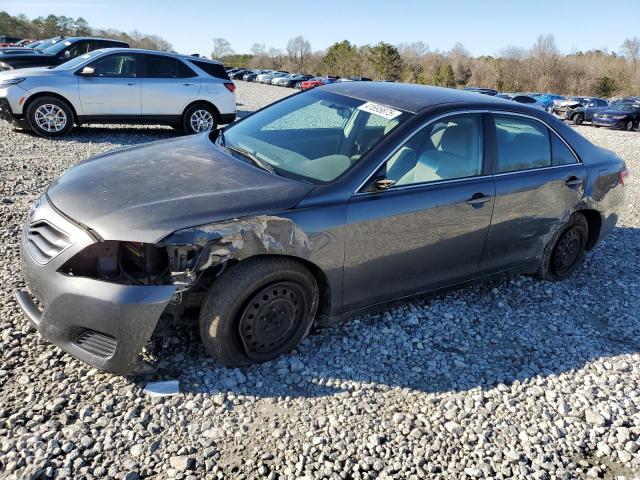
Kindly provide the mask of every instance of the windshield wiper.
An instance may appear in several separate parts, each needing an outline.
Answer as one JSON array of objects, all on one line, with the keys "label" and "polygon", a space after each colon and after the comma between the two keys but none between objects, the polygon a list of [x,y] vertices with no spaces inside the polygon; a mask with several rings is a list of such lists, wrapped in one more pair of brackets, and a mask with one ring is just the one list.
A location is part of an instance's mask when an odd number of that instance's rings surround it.
[{"label": "windshield wiper", "polygon": [[273,167],[250,152],[244,149],[236,147],[230,146],[225,146],[225,148],[235,152],[247,158],[253,162],[256,166],[273,174],[275,171]]}]

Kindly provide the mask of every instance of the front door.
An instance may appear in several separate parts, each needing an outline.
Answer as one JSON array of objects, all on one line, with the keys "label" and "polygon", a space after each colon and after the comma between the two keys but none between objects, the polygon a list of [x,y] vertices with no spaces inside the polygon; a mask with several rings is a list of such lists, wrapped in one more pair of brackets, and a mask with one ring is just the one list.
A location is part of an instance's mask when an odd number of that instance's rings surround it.
[{"label": "front door", "polygon": [[139,120],[141,107],[140,96],[140,82],[137,76],[137,60],[136,55],[121,53],[103,56],[87,66],[93,69],[93,74],[79,74],[79,95],[83,116],[110,117],[132,117]]},{"label": "front door", "polygon": [[476,274],[490,222],[494,199],[493,181],[484,162],[483,115],[479,113],[453,115],[437,120],[420,129],[396,151],[363,188],[352,197],[348,206],[344,282],[344,310],[350,310],[365,305],[458,283],[471,278]]}]

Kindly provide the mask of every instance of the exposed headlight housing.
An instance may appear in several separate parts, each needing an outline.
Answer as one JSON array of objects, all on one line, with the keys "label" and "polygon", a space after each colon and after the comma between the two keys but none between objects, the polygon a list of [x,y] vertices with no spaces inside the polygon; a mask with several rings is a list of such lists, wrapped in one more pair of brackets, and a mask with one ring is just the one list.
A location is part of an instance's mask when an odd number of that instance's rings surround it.
[{"label": "exposed headlight housing", "polygon": [[0,62],[0,71],[8,71],[13,70],[13,67],[10,65],[4,62]]},{"label": "exposed headlight housing", "polygon": [[17,85],[25,80],[25,78],[10,78],[6,79],[0,79],[0,87],[6,87],[10,86]]}]

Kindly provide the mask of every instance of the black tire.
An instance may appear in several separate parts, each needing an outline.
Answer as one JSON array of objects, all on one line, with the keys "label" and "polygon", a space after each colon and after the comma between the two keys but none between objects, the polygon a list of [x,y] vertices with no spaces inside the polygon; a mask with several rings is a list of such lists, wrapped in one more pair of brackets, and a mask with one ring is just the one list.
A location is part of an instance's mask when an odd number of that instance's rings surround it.
[{"label": "black tire", "polygon": [[[48,96],[43,96],[35,100],[28,105],[26,112],[26,117],[29,128],[38,136],[49,138],[58,137],[62,136],[70,132],[74,125],[74,119],[73,110],[67,102],[56,97]],[[50,129],[43,127],[43,116],[52,115],[55,111],[57,116],[52,116],[49,125]],[[60,119],[64,118],[64,124],[61,126]],[[50,113],[43,115],[48,109]]]},{"label": "black tire", "polygon": [[578,213],[573,213],[568,222],[560,229],[549,243],[545,249],[540,267],[537,273],[537,277],[543,280],[559,281],[567,279],[577,268],[583,260],[585,255],[588,236],[588,224],[584,216]]},{"label": "black tire", "polygon": [[582,125],[584,120],[584,116],[585,115],[577,113],[579,114],[574,114],[573,119],[573,124],[576,125]]},{"label": "black tire", "polygon": [[[200,133],[217,128],[219,121],[218,112],[210,105],[203,103],[197,103],[187,108],[183,114],[182,121],[182,129],[188,134]],[[206,112],[210,115],[211,127],[206,130],[197,130],[194,124],[193,116],[199,112]]]},{"label": "black tire", "polygon": [[223,273],[214,283],[207,294],[201,308],[199,322],[201,338],[206,352],[224,366],[235,367],[270,360],[294,349],[309,331],[316,313],[319,295],[317,283],[313,275],[301,264],[289,258],[257,257],[240,262]]}]

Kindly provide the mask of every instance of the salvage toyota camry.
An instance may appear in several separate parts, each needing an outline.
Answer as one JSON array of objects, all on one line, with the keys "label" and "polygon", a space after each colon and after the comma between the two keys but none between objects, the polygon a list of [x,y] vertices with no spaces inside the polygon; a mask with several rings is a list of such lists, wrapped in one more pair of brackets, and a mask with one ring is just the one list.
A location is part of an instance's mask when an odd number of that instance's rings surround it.
[{"label": "salvage toyota camry", "polygon": [[121,374],[129,372],[163,315],[198,309],[203,348],[224,365],[234,366],[269,360],[296,347],[316,320],[322,324],[401,298],[507,274],[534,273],[544,280],[564,280],[578,267],[585,253],[614,228],[624,196],[625,163],[613,153],[595,146],[546,112],[483,95],[433,87],[376,82],[346,82],[324,86],[283,99],[222,130],[117,150],[79,163],[54,182],[29,211],[22,237],[22,263],[27,289],[17,295],[19,303],[40,334],[74,356],[97,368]]}]

